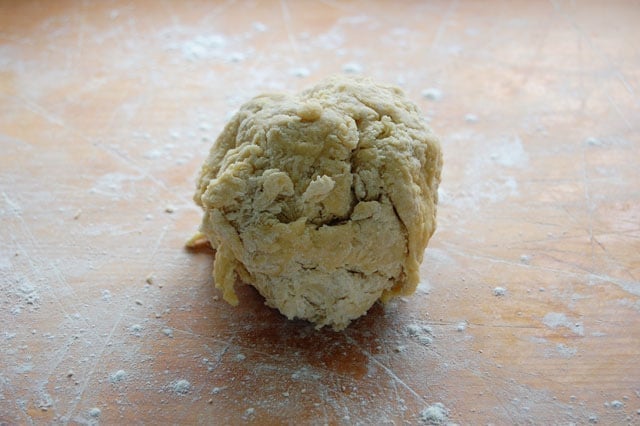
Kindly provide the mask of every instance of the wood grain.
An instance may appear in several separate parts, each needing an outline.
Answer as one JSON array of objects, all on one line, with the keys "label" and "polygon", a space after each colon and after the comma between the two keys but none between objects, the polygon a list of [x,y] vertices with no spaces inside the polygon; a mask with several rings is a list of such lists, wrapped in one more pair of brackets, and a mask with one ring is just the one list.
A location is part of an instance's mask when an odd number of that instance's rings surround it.
[{"label": "wood grain", "polygon": [[[421,411],[439,401],[447,407],[451,423],[477,424],[640,424],[640,58],[638,51],[640,8],[636,2],[464,2],[299,2],[295,1],[161,2],[107,2],[0,2],[0,424],[384,424],[421,423]],[[421,286],[414,296],[376,307],[342,333],[314,329],[308,323],[287,320],[265,306],[253,288],[238,286],[241,305],[235,309],[222,302],[210,275],[214,253],[207,249],[188,252],[182,246],[199,225],[200,213],[191,200],[198,168],[232,110],[260,92],[299,90],[332,73],[357,72],[400,85],[421,108],[442,140],[445,162],[439,209],[439,227],[424,257]]]}]

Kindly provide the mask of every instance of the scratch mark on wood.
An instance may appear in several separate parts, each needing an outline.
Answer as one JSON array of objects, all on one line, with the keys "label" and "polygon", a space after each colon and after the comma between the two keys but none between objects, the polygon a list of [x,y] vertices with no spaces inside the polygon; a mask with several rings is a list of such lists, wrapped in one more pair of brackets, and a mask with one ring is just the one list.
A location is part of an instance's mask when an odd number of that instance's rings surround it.
[{"label": "scratch mark on wood", "polygon": [[111,329],[109,334],[102,345],[91,367],[86,376],[74,401],[69,408],[66,415],[66,419],[71,419],[87,388],[89,383],[90,382],[98,364],[102,358],[117,328],[121,322],[124,316],[123,312],[125,308],[124,304],[120,311],[118,318]]},{"label": "scratch mark on wood", "polygon": [[286,0],[281,0],[280,4],[281,6],[281,11],[283,19],[284,25],[287,35],[288,40],[292,50],[292,53],[297,57],[299,54],[297,43],[295,37],[293,33],[291,16]]},{"label": "scratch mark on wood", "polygon": [[452,0],[449,4],[436,31],[433,41],[432,41],[430,50],[434,50],[439,44],[445,32],[446,27],[448,23],[453,15],[458,5],[458,0]]},{"label": "scratch mark on wood", "polygon": [[414,389],[405,382],[398,376],[397,376],[393,370],[375,358],[370,352],[366,350],[358,344],[359,343],[349,336],[345,336],[345,339],[351,344],[356,347],[372,362],[382,369],[395,381],[407,390],[419,401],[424,404],[426,402],[421,395],[417,393]]},{"label": "scratch mark on wood", "polygon": [[[554,9],[568,22],[580,38],[585,40],[587,45],[595,55],[599,57],[605,61],[609,69],[610,76],[621,81],[622,84],[631,95],[635,104],[638,105],[640,102],[636,98],[633,90],[624,77],[622,73],[614,63],[607,57],[603,51],[595,46],[592,40],[578,24],[574,18],[566,11],[560,7],[557,1],[549,0]],[[633,130],[633,126],[621,109],[618,103],[611,96],[610,92],[606,90],[604,92],[607,99],[617,114],[625,124],[628,130]]]},{"label": "scratch mark on wood", "polygon": [[153,261],[159,249],[161,244],[165,237],[167,233],[167,226],[163,226],[162,231],[158,237],[149,257],[150,262],[154,262]]}]

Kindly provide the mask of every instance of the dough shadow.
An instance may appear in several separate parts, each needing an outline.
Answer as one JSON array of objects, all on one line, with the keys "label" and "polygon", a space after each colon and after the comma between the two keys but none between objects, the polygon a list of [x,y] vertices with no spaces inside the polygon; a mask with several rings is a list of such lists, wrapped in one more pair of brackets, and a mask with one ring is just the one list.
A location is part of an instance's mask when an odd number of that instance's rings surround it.
[{"label": "dough shadow", "polygon": [[240,302],[240,306],[231,309],[229,318],[234,317],[227,325],[234,336],[234,344],[259,352],[276,355],[286,360],[294,357],[310,368],[315,368],[358,379],[362,378],[367,374],[372,357],[382,353],[390,353],[399,336],[398,327],[398,303],[392,302],[384,306],[378,302],[371,307],[367,314],[355,320],[344,330],[337,332],[328,327],[316,330],[314,324],[301,320],[289,320],[278,311],[265,305],[263,297],[252,286],[239,284],[236,289]]}]

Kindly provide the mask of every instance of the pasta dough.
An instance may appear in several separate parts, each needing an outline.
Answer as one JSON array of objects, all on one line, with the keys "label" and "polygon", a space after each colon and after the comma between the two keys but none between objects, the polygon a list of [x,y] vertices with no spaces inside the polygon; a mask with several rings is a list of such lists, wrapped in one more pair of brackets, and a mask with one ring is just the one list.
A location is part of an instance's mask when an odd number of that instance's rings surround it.
[{"label": "pasta dough", "polygon": [[266,303],[288,317],[307,319],[320,327],[328,325],[339,331],[367,311],[376,301],[413,293],[419,280],[419,268],[425,248],[436,227],[437,190],[441,177],[442,157],[438,140],[426,124],[418,109],[398,88],[377,84],[366,78],[332,77],[297,95],[268,94],[256,97],[243,105],[226,126],[214,144],[201,170],[194,199],[204,210],[200,231],[216,251],[213,273],[216,286],[223,290],[223,298],[233,306],[239,302],[233,288],[237,279],[252,285],[264,296]]}]

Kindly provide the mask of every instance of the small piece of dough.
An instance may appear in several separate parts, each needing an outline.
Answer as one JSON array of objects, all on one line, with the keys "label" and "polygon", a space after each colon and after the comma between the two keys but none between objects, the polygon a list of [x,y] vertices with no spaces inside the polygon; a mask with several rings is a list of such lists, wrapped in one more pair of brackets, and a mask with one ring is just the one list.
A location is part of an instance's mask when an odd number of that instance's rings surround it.
[{"label": "small piece of dough", "polygon": [[215,283],[230,304],[239,303],[233,288],[237,278],[254,286],[265,298],[268,305],[277,308],[287,317],[307,319],[320,327],[330,324],[336,331],[345,328],[350,321],[362,315],[379,299],[387,301],[391,296],[412,294],[417,286],[423,252],[436,227],[437,188],[440,182],[442,156],[438,141],[425,122],[419,110],[398,88],[376,84],[369,79],[334,77],[296,95],[260,95],[241,107],[215,142],[201,170],[194,199],[205,210],[200,231],[217,251],[214,266]]}]

